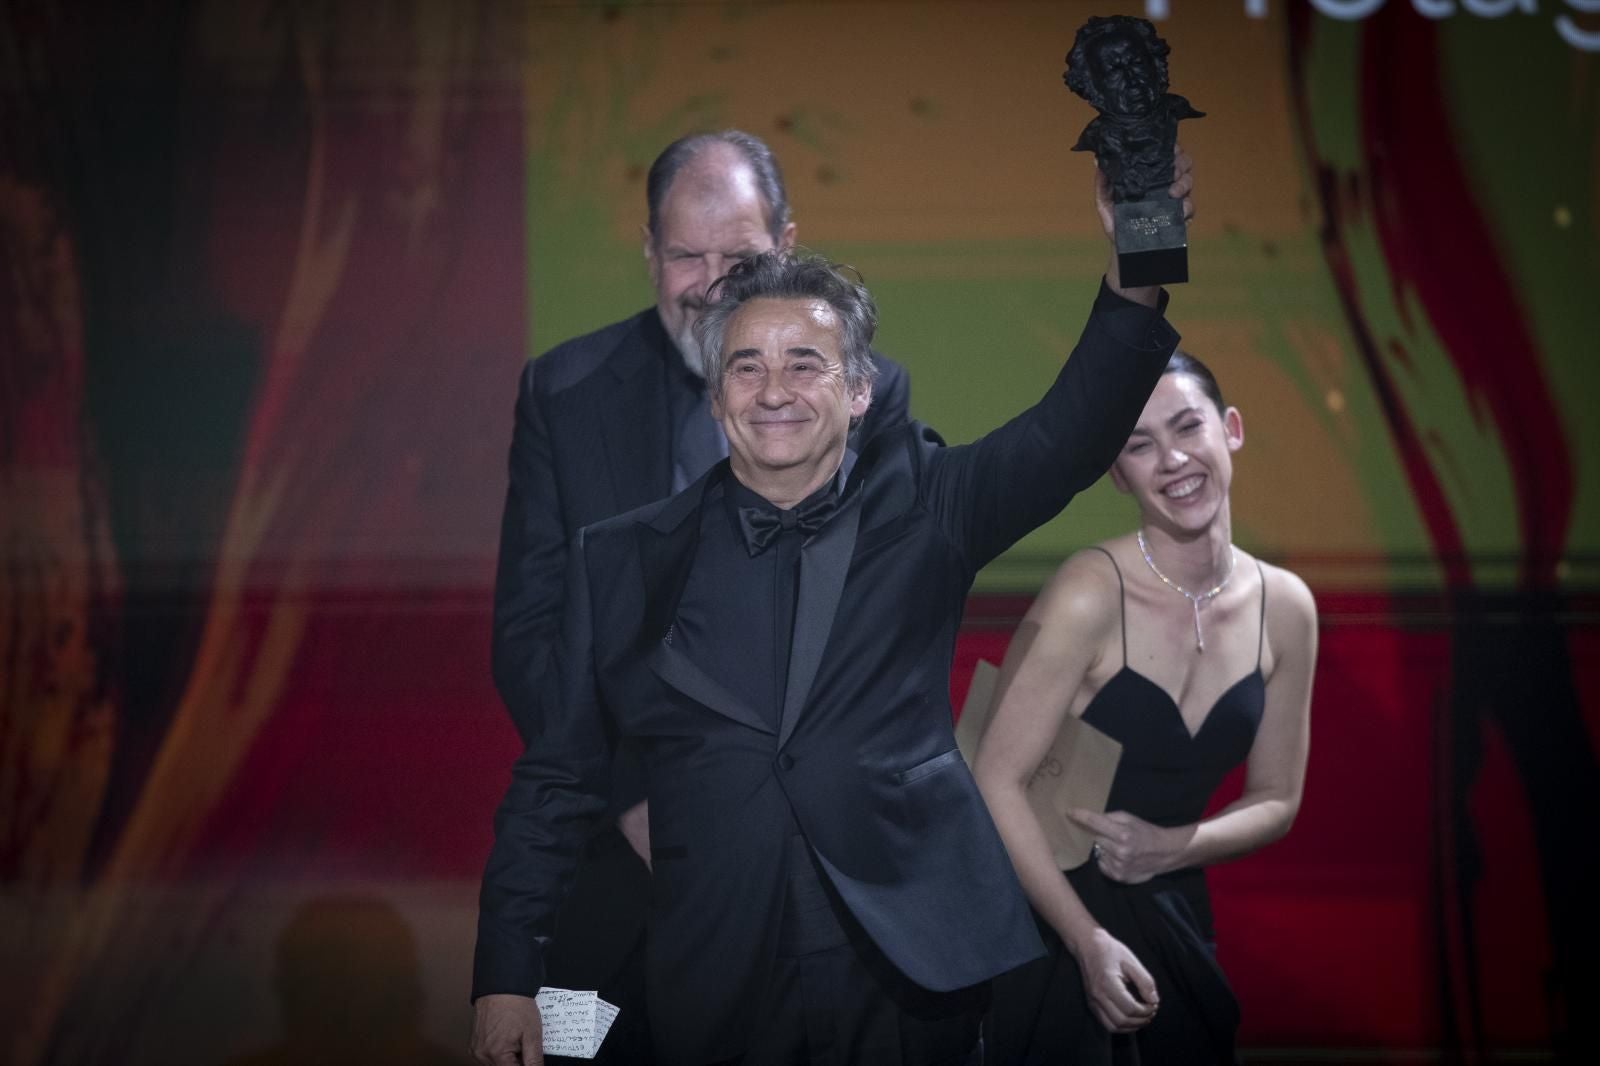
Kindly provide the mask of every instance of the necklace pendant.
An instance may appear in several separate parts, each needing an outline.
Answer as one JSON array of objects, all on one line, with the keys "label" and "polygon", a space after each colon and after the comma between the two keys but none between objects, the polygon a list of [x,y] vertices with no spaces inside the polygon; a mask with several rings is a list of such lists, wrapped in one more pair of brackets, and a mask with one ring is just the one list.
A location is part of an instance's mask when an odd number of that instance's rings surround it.
[{"label": "necklace pendant", "polygon": [[1213,588],[1198,594],[1190,592],[1167,577],[1156,565],[1150,553],[1141,528],[1136,531],[1136,541],[1143,559],[1156,578],[1190,601],[1193,609],[1197,652],[1203,652],[1205,648],[1200,620],[1200,607],[1202,602],[1208,602],[1224,590],[1231,580],[1236,564],[1236,553],[1230,543],[1228,572]]}]

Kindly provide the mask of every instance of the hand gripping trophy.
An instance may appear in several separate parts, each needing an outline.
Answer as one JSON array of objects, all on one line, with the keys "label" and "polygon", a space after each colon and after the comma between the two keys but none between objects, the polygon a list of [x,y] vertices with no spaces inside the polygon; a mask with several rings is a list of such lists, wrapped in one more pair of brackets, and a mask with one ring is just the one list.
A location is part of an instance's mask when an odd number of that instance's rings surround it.
[{"label": "hand gripping trophy", "polygon": [[1083,131],[1073,151],[1093,151],[1110,184],[1115,217],[1115,237],[1121,282],[1132,287],[1188,281],[1186,228],[1181,203],[1166,192],[1172,182],[1177,125],[1182,119],[1204,117],[1184,97],[1167,92],[1169,47],[1148,20],[1129,16],[1094,16],[1078,30],[1063,79],[1068,87],[1101,113]]}]

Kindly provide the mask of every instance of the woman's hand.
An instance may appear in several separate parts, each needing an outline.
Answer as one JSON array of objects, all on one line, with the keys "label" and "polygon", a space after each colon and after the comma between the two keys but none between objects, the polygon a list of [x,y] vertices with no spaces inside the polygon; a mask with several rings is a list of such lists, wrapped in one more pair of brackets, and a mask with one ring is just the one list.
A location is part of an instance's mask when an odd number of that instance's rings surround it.
[{"label": "woman's hand", "polygon": [[1087,1001],[1096,1018],[1109,1032],[1131,1033],[1153,1020],[1159,1002],[1154,980],[1130,949],[1104,930],[1097,928],[1075,954],[1081,971]]},{"label": "woman's hand", "polygon": [[1076,808],[1067,812],[1068,817],[1092,834],[1096,843],[1095,856],[1101,872],[1113,880],[1128,884],[1137,884],[1180,866],[1179,858],[1188,835],[1184,830],[1168,829],[1154,825],[1126,812],[1119,811],[1103,814]]}]

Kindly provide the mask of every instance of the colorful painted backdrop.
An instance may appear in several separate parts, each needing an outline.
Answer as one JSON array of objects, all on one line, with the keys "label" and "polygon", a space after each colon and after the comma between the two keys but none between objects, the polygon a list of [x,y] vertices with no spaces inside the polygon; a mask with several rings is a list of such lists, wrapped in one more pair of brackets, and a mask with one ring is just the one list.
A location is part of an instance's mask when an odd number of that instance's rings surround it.
[{"label": "colorful painted backdrop", "polygon": [[[1304,574],[1319,596],[1323,626],[1310,785],[1290,838],[1215,875],[1223,958],[1244,999],[1246,1049],[1256,1061],[1581,1054],[1583,1012],[1595,995],[1600,637],[1600,370],[1600,14],[1588,0],[1259,0],[1191,2],[451,3],[148,2],[103,7],[9,0],[0,7],[0,733],[0,1058],[19,1064],[305,1062],[321,1051],[402,1062],[456,1061],[464,1044],[475,885],[516,738],[488,680],[488,602],[515,377],[525,358],[649,303],[639,240],[645,168],[667,140],[696,129],[739,125],[770,140],[784,165],[802,241],[860,268],[883,308],[880,345],[913,372],[913,411],[953,440],[971,439],[1040,392],[1077,332],[1103,261],[1085,160],[1068,149],[1090,114],[1058,81],[1073,30],[1090,13],[1151,14],[1173,46],[1173,84],[1209,115],[1183,129],[1200,181],[1190,284],[1174,294],[1170,316],[1245,414],[1234,514],[1241,543]],[[1127,527],[1130,509],[1102,485],[983,574],[951,686],[959,698],[977,657],[998,658],[1028,596],[1066,552]]]}]

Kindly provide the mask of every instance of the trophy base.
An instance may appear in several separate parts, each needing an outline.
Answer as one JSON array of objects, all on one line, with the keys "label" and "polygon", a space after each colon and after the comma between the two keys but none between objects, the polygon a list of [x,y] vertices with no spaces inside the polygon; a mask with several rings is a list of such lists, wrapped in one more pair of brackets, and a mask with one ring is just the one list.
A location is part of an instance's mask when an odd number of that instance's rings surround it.
[{"label": "trophy base", "polygon": [[1186,225],[1183,218],[1181,201],[1160,194],[1154,199],[1114,203],[1114,236],[1118,259],[1118,268],[1122,286],[1135,287],[1181,283],[1188,280]]}]

